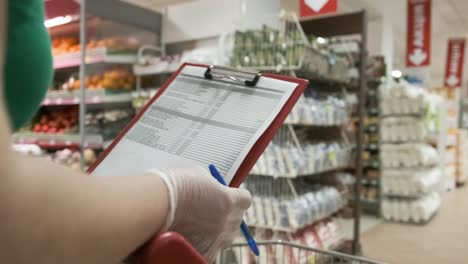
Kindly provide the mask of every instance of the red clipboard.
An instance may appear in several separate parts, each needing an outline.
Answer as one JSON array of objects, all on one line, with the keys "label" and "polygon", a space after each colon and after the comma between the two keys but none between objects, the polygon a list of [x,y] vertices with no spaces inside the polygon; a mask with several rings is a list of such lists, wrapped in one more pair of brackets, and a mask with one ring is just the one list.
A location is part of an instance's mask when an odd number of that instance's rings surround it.
[{"label": "red clipboard", "polygon": [[[260,156],[264,151],[284,122],[290,112],[308,85],[308,80],[266,73],[261,76],[298,84],[297,86],[284,106],[265,132],[257,141],[247,155],[237,171],[229,185],[231,187],[239,187],[250,171]],[[157,264],[163,259],[159,259],[158,256],[164,259],[164,255],[159,255],[158,252],[162,253],[171,251],[172,248],[179,246],[181,251],[188,251],[187,255],[196,256],[200,256],[190,245],[188,242],[179,236],[172,233],[172,235],[161,235],[152,241],[146,248],[143,259],[143,264],[148,264],[157,263],[154,258],[158,258]],[[192,66],[206,68],[210,66],[200,64],[184,63],[164,84],[157,93],[143,108],[129,124],[120,133],[107,149],[98,157],[96,162],[88,169],[88,173],[92,173],[114,148],[117,144],[148,109],[164,92],[186,66]],[[162,263],[180,263],[168,260]],[[188,260],[189,261],[184,263],[199,263]],[[159,240],[161,245],[157,245]]]}]

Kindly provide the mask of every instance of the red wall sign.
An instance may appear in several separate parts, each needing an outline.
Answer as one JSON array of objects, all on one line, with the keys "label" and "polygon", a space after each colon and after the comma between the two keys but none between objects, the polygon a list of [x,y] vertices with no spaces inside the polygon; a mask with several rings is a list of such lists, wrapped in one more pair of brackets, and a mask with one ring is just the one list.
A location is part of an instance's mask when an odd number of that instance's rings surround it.
[{"label": "red wall sign", "polygon": [[75,15],[79,13],[79,11],[80,5],[74,0],[46,0],[45,3],[46,18],[49,19],[61,16],[71,15]]},{"label": "red wall sign", "polygon": [[460,87],[462,83],[463,70],[465,47],[465,39],[463,38],[448,39],[448,49],[447,54],[445,74],[444,85],[451,88]]},{"label": "red wall sign", "polygon": [[430,65],[431,43],[431,0],[408,0],[407,19],[407,40],[406,63],[407,67],[418,67]]},{"label": "red wall sign", "polygon": [[315,15],[328,13],[332,13],[337,11],[338,4],[338,0],[299,0],[300,4],[300,17],[312,16]]}]

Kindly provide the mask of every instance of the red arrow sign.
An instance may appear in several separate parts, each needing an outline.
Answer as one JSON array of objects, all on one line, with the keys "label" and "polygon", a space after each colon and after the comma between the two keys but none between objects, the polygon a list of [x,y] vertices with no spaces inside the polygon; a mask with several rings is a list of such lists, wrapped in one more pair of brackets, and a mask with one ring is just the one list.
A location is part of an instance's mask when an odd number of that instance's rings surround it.
[{"label": "red arrow sign", "polygon": [[430,65],[431,41],[431,0],[408,0],[407,27],[407,40],[406,63],[408,67],[418,67]]},{"label": "red arrow sign", "polygon": [[310,16],[328,13],[336,12],[337,10],[338,4],[338,0],[300,0],[300,17]]},{"label": "red arrow sign", "polygon": [[451,88],[460,87],[462,83],[463,69],[464,60],[465,44],[465,39],[463,38],[448,39],[448,47],[446,63],[445,76],[444,82],[445,86]]}]

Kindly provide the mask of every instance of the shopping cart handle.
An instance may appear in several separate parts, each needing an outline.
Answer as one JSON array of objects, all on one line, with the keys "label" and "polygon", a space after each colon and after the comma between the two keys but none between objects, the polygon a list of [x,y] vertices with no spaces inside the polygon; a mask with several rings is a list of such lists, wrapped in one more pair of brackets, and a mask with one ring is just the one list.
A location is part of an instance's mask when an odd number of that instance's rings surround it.
[{"label": "shopping cart handle", "polygon": [[148,243],[143,252],[141,264],[179,263],[204,264],[207,264],[206,260],[202,257],[184,237],[177,233],[173,232],[167,232],[156,236],[153,240]]}]

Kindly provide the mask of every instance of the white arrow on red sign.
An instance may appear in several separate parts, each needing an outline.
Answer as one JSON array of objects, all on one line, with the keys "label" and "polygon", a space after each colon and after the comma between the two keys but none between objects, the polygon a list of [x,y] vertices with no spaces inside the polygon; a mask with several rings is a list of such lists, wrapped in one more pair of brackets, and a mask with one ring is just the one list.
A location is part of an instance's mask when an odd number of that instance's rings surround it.
[{"label": "white arrow on red sign", "polygon": [[446,79],[446,83],[449,84],[450,87],[454,87],[459,85],[459,81],[460,81],[455,75],[451,75]]},{"label": "white arrow on red sign", "polygon": [[305,4],[309,7],[316,12],[319,12],[325,5],[330,0],[305,0]]},{"label": "white arrow on red sign", "polygon": [[427,55],[423,50],[418,48],[419,49],[414,49],[414,50],[409,56],[409,60],[415,65],[420,65],[427,59]]}]

